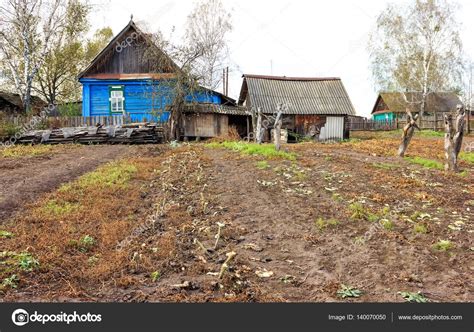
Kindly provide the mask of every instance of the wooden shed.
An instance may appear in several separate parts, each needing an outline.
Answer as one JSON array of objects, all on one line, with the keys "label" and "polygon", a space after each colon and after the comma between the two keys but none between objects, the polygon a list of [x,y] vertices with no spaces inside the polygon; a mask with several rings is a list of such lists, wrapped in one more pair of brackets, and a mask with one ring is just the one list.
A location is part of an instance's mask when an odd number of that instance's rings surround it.
[{"label": "wooden shed", "polygon": [[183,136],[187,138],[208,138],[222,136],[228,136],[230,127],[234,127],[241,137],[246,137],[250,120],[245,108],[228,105],[206,104],[187,104],[185,107],[182,126],[184,131]]},{"label": "wooden shed", "polygon": [[[238,104],[249,109],[261,109],[262,113],[267,117],[277,113],[277,105],[284,104],[282,128],[287,130],[289,139],[297,140],[305,138],[310,138],[320,140],[341,140],[349,137],[347,116],[356,114],[354,108],[340,78],[321,78],[251,75],[243,74],[243,81]],[[265,127],[264,139],[269,140],[272,127],[271,120],[270,125]]]},{"label": "wooden shed", "polygon": [[[20,95],[18,94],[0,91],[0,112],[5,114],[12,115],[18,115],[26,113],[23,108],[23,104]],[[40,98],[36,96],[31,96],[31,103],[32,113],[37,114],[43,110],[48,104]]]}]

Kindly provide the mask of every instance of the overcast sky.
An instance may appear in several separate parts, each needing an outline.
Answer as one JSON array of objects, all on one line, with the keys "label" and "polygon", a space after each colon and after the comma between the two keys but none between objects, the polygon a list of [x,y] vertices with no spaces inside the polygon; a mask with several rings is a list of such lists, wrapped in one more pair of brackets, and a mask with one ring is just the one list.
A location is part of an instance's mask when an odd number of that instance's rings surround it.
[{"label": "overcast sky", "polygon": [[[368,55],[366,48],[369,32],[373,29],[376,18],[389,2],[409,2],[402,0],[397,1],[375,0],[328,0],[324,1],[304,0],[222,0],[227,9],[231,11],[234,29],[229,37],[231,63],[229,87],[231,97],[237,98],[240,91],[242,74],[256,74],[315,77],[325,76],[341,78],[352,101],[358,115],[368,116],[375,101],[376,95],[370,73]],[[194,1],[172,0],[93,0],[92,30],[109,25],[116,34],[127,24],[132,13],[135,21],[145,21],[153,31],[161,30],[166,36],[170,35],[172,28],[176,28],[174,36],[178,37],[182,30],[188,14],[193,7]],[[462,24],[462,35],[465,51],[470,58],[474,60],[474,22],[472,18],[474,11],[474,0],[460,0],[461,9],[458,16]]]}]

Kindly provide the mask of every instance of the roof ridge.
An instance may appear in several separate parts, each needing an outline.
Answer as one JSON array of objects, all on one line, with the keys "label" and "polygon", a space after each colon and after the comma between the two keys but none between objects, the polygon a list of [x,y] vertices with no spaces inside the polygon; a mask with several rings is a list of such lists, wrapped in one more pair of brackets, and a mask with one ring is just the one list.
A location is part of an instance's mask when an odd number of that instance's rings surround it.
[{"label": "roof ridge", "polygon": [[341,80],[341,78],[337,77],[301,77],[281,76],[263,75],[249,74],[243,74],[242,77],[245,78],[253,78],[260,79],[273,80],[294,81],[328,81]]}]

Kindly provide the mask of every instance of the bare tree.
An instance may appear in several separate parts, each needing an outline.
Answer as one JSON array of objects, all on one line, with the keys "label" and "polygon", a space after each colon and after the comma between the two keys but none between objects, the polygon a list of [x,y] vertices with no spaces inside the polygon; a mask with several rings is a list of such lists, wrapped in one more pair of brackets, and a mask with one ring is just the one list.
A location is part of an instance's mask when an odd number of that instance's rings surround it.
[{"label": "bare tree", "polygon": [[11,81],[16,91],[20,94],[25,111],[30,109],[31,92],[34,80],[44,62],[47,55],[51,50],[53,46],[51,42],[58,32],[62,30],[66,24],[67,14],[65,2],[60,0],[7,0],[0,5],[0,61],[7,69],[6,75]]},{"label": "bare tree", "polygon": [[174,140],[179,140],[181,136],[182,116],[182,112],[187,101],[186,98],[190,97],[191,101],[196,92],[206,92],[199,84],[198,79],[195,74],[198,59],[202,57],[204,53],[204,45],[197,43],[193,45],[174,43],[169,40],[164,38],[161,32],[141,34],[145,37],[144,43],[146,44],[145,59],[150,63],[152,72],[164,74],[158,82],[152,82],[152,99],[164,99],[168,102],[166,109],[161,108],[161,111],[170,111],[168,134],[169,139]]},{"label": "bare tree", "polygon": [[203,54],[197,59],[194,68],[194,74],[198,77],[200,84],[210,89],[215,90],[219,85],[222,79],[221,74],[228,58],[227,35],[232,30],[231,15],[225,8],[220,0],[201,0],[196,5],[187,18],[186,29],[185,43],[194,46],[203,50]]},{"label": "bare tree", "polygon": [[389,5],[378,17],[375,31],[371,35],[368,47],[370,54],[373,77],[379,90],[409,91],[420,93],[418,102],[421,117],[426,111],[426,98],[430,92],[456,90],[461,85],[462,63],[462,47],[459,24],[455,16],[457,7],[445,0],[417,0],[407,5]]},{"label": "bare tree", "polygon": [[85,66],[87,60],[92,60],[86,58],[86,50],[83,45],[87,42],[83,37],[88,30],[89,26],[87,17],[90,9],[88,5],[78,0],[70,0],[67,5],[66,10],[67,15],[64,26],[57,31],[50,41],[52,45],[51,51],[46,54],[43,64],[38,71],[36,83],[32,86],[35,91],[44,97],[49,104],[56,104],[57,100],[66,101],[76,101],[80,96],[81,91],[77,76],[81,68]]}]

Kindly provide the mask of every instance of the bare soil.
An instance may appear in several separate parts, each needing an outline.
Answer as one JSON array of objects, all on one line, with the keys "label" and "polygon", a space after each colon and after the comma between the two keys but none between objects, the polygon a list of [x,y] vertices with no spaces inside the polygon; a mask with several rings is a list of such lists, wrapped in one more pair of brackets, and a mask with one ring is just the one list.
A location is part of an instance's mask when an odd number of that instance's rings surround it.
[{"label": "bare soil", "polygon": [[[9,222],[7,229],[16,235],[3,241],[2,247],[12,250],[29,250],[42,264],[37,271],[21,272],[18,289],[3,289],[4,301],[158,301],[162,302],[247,301],[331,302],[336,301],[375,302],[403,302],[400,291],[421,292],[431,302],[474,302],[473,220],[474,198],[474,166],[465,162],[460,163],[464,174],[450,174],[440,170],[426,168],[395,157],[397,139],[385,138],[354,143],[285,145],[284,149],[297,154],[296,161],[272,159],[262,165],[263,157],[242,155],[233,151],[209,148],[202,144],[190,145],[175,149],[148,147],[135,150],[132,158],[139,171],[125,189],[113,190],[92,201],[80,201],[90,212],[64,219],[56,226],[66,240],[47,239],[29,249],[25,247],[47,231],[51,221],[36,220],[31,206]],[[437,158],[442,139],[414,140],[408,152],[412,155]],[[72,251],[67,241],[89,233],[99,244],[86,252]],[[362,290],[362,297],[343,299],[336,293],[343,284]],[[446,251],[436,250],[439,240],[449,240],[452,246]],[[220,270],[232,251],[236,256]],[[103,147],[121,149],[114,154],[126,153],[126,147]],[[357,203],[362,210],[356,215],[353,208]],[[415,232],[416,225],[424,227],[425,231]],[[45,252],[54,245],[55,253]],[[52,192],[49,197],[61,197]]]},{"label": "bare soil", "polygon": [[83,174],[94,169],[99,165],[124,156],[131,148],[123,145],[111,145],[109,146],[81,146],[70,149],[65,149],[58,153],[53,153],[39,156],[12,158],[0,158],[0,221],[6,219],[23,208],[25,204],[32,202],[37,199],[43,194],[54,190],[62,184],[73,180]]}]

